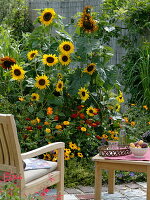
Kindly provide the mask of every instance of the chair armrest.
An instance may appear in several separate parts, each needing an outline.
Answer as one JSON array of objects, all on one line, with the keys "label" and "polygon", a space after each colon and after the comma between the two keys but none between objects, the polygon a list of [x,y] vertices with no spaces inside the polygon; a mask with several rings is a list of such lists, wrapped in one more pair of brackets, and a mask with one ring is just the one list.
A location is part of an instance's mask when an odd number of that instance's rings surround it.
[{"label": "chair armrest", "polygon": [[42,154],[48,152],[58,149],[63,149],[65,147],[65,143],[63,142],[55,142],[51,144],[49,144],[44,146],[28,152],[24,153],[21,154],[23,160],[26,159],[34,157]]}]

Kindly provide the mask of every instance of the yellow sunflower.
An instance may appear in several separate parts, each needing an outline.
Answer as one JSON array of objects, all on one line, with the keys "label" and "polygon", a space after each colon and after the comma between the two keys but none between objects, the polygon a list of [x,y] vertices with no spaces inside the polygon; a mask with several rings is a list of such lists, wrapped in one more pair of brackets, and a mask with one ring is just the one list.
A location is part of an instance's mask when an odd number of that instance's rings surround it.
[{"label": "yellow sunflower", "polygon": [[33,50],[27,53],[27,55],[28,59],[31,60],[32,60],[38,55],[38,51],[37,50]]},{"label": "yellow sunflower", "polygon": [[40,22],[45,25],[47,26],[51,24],[56,14],[53,8],[46,8],[46,10],[45,8],[41,14],[41,16],[39,16]]},{"label": "yellow sunflower", "polygon": [[31,97],[31,101],[39,101],[40,97],[39,94],[35,93],[32,93]]},{"label": "yellow sunflower", "polygon": [[98,27],[96,24],[96,21],[92,19],[92,17],[88,14],[84,14],[78,22],[78,26],[82,28],[84,32],[91,33],[97,31]]},{"label": "yellow sunflower", "polygon": [[116,104],[114,107],[115,111],[118,112],[119,112],[121,107],[120,104]]},{"label": "yellow sunflower", "polygon": [[64,76],[60,73],[58,73],[57,76],[58,79],[62,79],[63,77]]},{"label": "yellow sunflower", "polygon": [[24,72],[23,68],[16,64],[15,63],[12,67],[11,71],[12,79],[17,80],[23,80],[24,79],[25,71]]},{"label": "yellow sunflower", "polygon": [[15,64],[16,64],[16,60],[15,59],[8,56],[4,56],[6,57],[0,58],[0,66],[5,69],[11,69],[11,66]]},{"label": "yellow sunflower", "polygon": [[59,92],[63,90],[63,85],[64,87],[63,81],[59,80],[56,85],[56,91]]},{"label": "yellow sunflower", "polygon": [[34,80],[36,80],[35,87],[39,88],[40,89],[45,89],[50,83],[50,81],[49,81],[47,76],[46,75],[42,75],[42,76],[37,75],[36,79]]},{"label": "yellow sunflower", "polygon": [[116,98],[119,103],[123,103],[124,101],[123,93],[121,92],[120,91],[120,95],[116,97]]},{"label": "yellow sunflower", "polygon": [[68,41],[66,41],[62,42],[59,46],[59,50],[63,53],[61,54],[70,54],[74,52],[74,46],[72,42]]},{"label": "yellow sunflower", "polygon": [[71,62],[70,55],[65,54],[61,54],[60,56],[59,54],[59,60],[62,65],[67,65]]},{"label": "yellow sunflower", "polygon": [[80,156],[82,159],[83,155],[82,153],[81,153],[77,153],[79,158]]},{"label": "yellow sunflower", "polygon": [[81,99],[81,100],[86,101],[89,97],[89,91],[87,89],[80,87],[82,88],[80,88],[78,93]]},{"label": "yellow sunflower", "polygon": [[49,54],[44,54],[43,57],[42,62],[43,60],[43,63],[49,66],[52,66],[58,63],[58,56],[57,58],[55,54],[53,55],[51,54],[47,55]]},{"label": "yellow sunflower", "polygon": [[85,69],[84,72],[88,73],[88,74],[92,75],[96,69],[95,65],[96,67],[96,64],[94,63],[89,64]]},{"label": "yellow sunflower", "polygon": [[97,109],[92,107],[91,105],[90,107],[86,109],[86,113],[90,116],[93,116],[97,114]]},{"label": "yellow sunflower", "polygon": [[85,6],[83,12],[83,14],[90,14],[91,12],[92,6]]}]

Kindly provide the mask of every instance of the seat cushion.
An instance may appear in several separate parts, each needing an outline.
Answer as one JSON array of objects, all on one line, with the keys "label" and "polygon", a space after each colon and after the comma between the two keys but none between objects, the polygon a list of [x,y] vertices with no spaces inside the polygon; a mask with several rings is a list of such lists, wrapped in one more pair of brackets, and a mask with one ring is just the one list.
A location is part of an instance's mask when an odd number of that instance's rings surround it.
[{"label": "seat cushion", "polygon": [[49,164],[50,168],[36,169],[26,170],[24,171],[25,183],[28,183],[45,175],[55,170],[56,170],[57,166],[57,162],[47,161]]}]

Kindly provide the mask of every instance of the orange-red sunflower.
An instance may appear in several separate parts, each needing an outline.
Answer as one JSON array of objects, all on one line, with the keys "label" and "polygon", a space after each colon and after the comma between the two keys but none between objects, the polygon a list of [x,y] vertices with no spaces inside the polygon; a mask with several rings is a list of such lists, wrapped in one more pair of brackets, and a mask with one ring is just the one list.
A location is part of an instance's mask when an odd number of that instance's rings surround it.
[{"label": "orange-red sunflower", "polygon": [[0,66],[5,69],[11,69],[11,66],[15,64],[16,64],[16,60],[15,59],[8,56],[4,56],[6,57],[0,58]]}]

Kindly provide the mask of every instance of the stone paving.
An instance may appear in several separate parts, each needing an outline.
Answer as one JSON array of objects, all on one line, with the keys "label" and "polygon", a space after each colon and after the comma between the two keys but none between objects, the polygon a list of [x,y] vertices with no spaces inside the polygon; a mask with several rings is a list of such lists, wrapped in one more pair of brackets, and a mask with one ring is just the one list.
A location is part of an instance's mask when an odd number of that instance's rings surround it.
[{"label": "stone paving", "polygon": [[[108,194],[107,191],[107,185],[103,185],[102,190],[102,200],[146,200],[146,196],[147,184],[146,182],[140,182],[136,183],[133,183],[118,185],[115,186],[115,193],[113,194]],[[86,186],[78,186],[78,187],[74,189],[72,188],[67,188],[65,189],[64,200],[94,200],[94,187]],[[48,196],[44,199],[49,200],[60,200],[60,198],[55,196],[56,194],[56,190],[52,189],[48,194]]]}]

